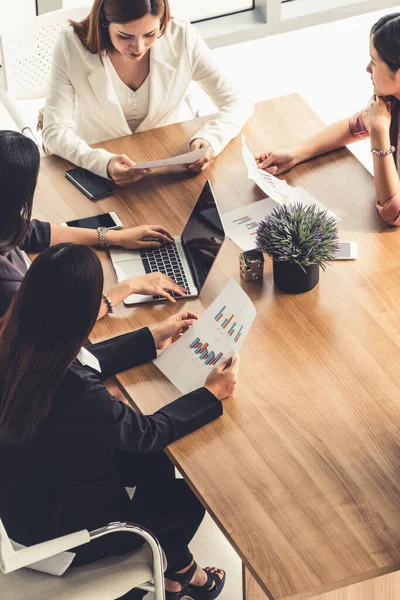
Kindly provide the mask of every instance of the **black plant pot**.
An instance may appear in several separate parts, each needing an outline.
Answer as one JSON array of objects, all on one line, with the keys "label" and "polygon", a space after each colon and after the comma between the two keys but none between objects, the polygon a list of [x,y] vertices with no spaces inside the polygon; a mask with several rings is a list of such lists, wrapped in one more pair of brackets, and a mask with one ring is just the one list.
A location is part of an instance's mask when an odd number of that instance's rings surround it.
[{"label": "black plant pot", "polygon": [[273,275],[275,284],[284,292],[296,294],[297,293],[303,293],[309,291],[315,287],[319,280],[319,265],[315,264],[305,268],[305,272],[295,263],[287,261],[277,261],[273,260]]}]

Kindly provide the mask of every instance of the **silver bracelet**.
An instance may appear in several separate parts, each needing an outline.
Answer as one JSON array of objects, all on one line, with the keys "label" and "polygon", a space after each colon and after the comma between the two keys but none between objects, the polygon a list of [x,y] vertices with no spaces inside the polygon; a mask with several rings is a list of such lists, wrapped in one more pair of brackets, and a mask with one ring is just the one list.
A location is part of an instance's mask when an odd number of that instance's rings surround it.
[{"label": "silver bracelet", "polygon": [[107,294],[103,293],[102,296],[103,300],[106,302],[107,306],[107,310],[108,314],[110,314],[114,313],[114,306],[111,300]]},{"label": "silver bracelet", "polygon": [[379,150],[375,148],[371,149],[371,153],[375,156],[386,156],[394,153],[396,150],[395,146],[391,145],[389,150]]}]

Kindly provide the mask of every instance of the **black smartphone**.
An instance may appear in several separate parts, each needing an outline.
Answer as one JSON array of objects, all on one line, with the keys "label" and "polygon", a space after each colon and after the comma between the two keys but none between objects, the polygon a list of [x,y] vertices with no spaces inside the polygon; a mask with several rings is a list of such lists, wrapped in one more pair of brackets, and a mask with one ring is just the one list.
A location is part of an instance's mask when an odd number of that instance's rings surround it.
[{"label": "black smartphone", "polygon": [[93,229],[97,229],[100,227],[104,227],[108,229],[120,229],[124,226],[118,216],[115,212],[111,211],[111,212],[101,214],[93,216],[69,221],[60,223],[62,226],[77,227]]},{"label": "black smartphone", "polygon": [[80,167],[75,168],[65,172],[65,177],[70,181],[91,200],[96,200],[110,195],[114,193],[114,183],[87,170]]}]

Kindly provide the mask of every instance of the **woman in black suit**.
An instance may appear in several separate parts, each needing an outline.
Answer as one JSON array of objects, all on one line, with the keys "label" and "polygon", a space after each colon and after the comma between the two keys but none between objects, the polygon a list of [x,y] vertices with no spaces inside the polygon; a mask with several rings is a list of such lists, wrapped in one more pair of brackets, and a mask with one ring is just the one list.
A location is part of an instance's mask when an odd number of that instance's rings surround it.
[{"label": "woman in black suit", "polygon": [[[5,313],[27,270],[27,262],[21,251],[36,253],[50,246],[63,242],[71,242],[93,246],[99,244],[99,232],[91,229],[62,227],[31,218],[33,200],[40,164],[40,155],[36,144],[30,139],[18,132],[3,130],[0,134],[0,317]],[[116,285],[107,292],[107,296],[115,306],[132,293],[155,295],[161,295],[174,302],[173,297],[165,290],[171,290],[183,296],[185,292],[170,278],[160,273],[154,273],[126,280]],[[148,237],[161,239],[166,243],[171,240],[171,235],[161,226],[144,226],[107,231],[104,237],[104,244],[119,246],[129,249],[145,247],[160,247],[160,242],[148,241]],[[110,304],[104,297],[99,310],[99,318],[107,314]]]},{"label": "woman in black suit", "polygon": [[[183,480],[175,480],[173,467],[162,450],[172,442],[222,415],[221,400],[233,393],[237,379],[238,362],[226,363],[212,370],[203,387],[183,396],[151,415],[143,416],[112,397],[102,383],[105,378],[154,358],[157,350],[162,350],[175,341],[197,318],[191,313],[178,314],[152,329],[145,328],[88,347],[90,351],[81,348],[96,321],[102,296],[103,276],[100,262],[92,250],[83,245],[59,244],[42,252],[30,268],[9,310],[0,324],[0,514],[10,538],[20,543],[30,545],[81,529],[94,529],[112,521],[134,521],[146,526],[158,537],[167,557],[166,588],[171,599],[180,599],[185,593],[196,599],[215,598],[224,586],[225,574],[217,569],[204,570],[197,566],[187,548],[203,517],[204,510]],[[87,563],[109,555],[129,552],[141,543],[134,535],[119,533],[76,549],[75,565]],[[129,499],[124,486],[136,486],[134,497]]]}]

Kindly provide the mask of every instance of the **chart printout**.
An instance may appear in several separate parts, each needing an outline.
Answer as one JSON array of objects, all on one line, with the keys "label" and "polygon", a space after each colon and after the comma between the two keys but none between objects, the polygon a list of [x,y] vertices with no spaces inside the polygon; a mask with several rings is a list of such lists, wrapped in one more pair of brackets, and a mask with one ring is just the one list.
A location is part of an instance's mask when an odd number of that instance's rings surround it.
[{"label": "chart printout", "polygon": [[231,279],[211,305],[204,312],[190,329],[184,333],[180,339],[170,346],[153,361],[157,366],[183,394],[187,393],[203,386],[208,375],[212,368],[234,356],[238,353],[256,315],[256,309],[247,295],[236,281]]}]

